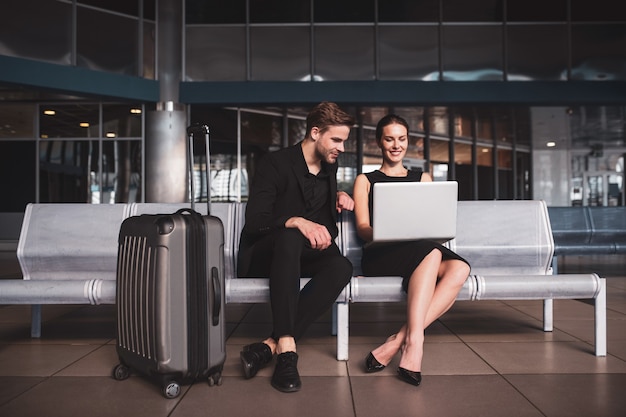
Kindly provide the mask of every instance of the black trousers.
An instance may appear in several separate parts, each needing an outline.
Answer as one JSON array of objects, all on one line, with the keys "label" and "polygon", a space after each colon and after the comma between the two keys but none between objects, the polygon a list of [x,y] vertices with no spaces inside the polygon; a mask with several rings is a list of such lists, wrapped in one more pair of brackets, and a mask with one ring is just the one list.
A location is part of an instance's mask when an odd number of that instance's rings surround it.
[{"label": "black trousers", "polygon": [[[300,339],[310,325],[320,316],[331,307],[339,294],[352,278],[352,263],[342,255],[334,242],[330,247],[322,251],[311,248],[308,242],[297,229],[280,229],[254,243],[251,266],[248,277],[270,277],[270,299],[273,318],[273,336],[276,340],[283,336],[293,336],[296,340]],[[300,277],[310,277],[311,279],[304,288],[300,291]]]}]

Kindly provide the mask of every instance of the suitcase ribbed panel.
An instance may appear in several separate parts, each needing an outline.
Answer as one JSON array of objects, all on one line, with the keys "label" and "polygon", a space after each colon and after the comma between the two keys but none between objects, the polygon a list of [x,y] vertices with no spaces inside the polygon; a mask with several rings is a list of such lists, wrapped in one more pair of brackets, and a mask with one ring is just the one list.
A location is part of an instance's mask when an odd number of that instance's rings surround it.
[{"label": "suitcase ribbed panel", "polygon": [[146,237],[125,236],[119,248],[117,292],[118,300],[118,345],[123,348],[147,359],[155,360],[156,348],[155,322],[156,314],[155,308],[156,266],[156,251],[148,245]]}]

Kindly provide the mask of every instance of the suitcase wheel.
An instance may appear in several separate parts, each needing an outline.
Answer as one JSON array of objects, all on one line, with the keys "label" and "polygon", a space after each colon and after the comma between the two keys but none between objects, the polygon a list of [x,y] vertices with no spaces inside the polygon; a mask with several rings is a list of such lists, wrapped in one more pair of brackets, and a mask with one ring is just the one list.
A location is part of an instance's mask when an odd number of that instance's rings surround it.
[{"label": "suitcase wheel", "polygon": [[177,382],[173,381],[169,381],[164,384],[162,388],[162,393],[165,398],[172,399],[177,397],[180,395],[181,389],[180,385]]},{"label": "suitcase wheel", "polygon": [[221,386],[223,381],[222,378],[221,373],[215,373],[217,374],[210,375],[208,378],[208,383],[211,387],[215,385]]},{"label": "suitcase wheel", "polygon": [[112,375],[114,379],[120,381],[129,378],[130,374],[130,369],[126,366],[122,364],[119,364],[115,366],[113,370]]}]

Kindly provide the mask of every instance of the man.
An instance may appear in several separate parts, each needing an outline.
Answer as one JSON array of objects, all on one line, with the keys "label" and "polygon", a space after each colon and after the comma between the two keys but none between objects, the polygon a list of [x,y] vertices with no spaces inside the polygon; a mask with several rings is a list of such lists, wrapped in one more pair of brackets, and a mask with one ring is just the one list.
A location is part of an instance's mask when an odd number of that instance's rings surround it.
[{"label": "man", "polygon": [[[277,354],[277,363],[271,381],[273,387],[284,392],[296,392],[302,387],[297,367],[296,341],[302,336],[311,323],[327,310],[350,280],[353,266],[340,252],[334,240],[338,233],[336,223],[337,211],[354,209],[354,202],[345,192],[337,192],[336,172],[338,155],[344,151],[344,143],[348,138],[355,119],[333,103],[323,101],[308,113],[305,138],[294,145],[269,154],[260,160],[251,187],[251,191],[246,209],[246,223],[242,231],[239,250],[238,269],[239,277],[257,277],[268,276],[270,280],[270,298],[273,320],[273,334],[264,341],[245,346],[240,355],[245,376],[250,379]],[[311,277],[309,283],[300,291],[300,277]]]}]

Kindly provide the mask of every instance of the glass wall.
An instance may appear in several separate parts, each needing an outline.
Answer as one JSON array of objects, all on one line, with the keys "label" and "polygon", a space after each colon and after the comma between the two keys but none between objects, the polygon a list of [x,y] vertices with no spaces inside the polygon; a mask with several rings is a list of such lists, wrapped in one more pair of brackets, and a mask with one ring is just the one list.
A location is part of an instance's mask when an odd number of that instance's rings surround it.
[{"label": "glass wall", "polygon": [[620,2],[613,0],[600,0],[590,3],[584,0],[476,0],[469,2],[465,0],[344,0],[340,2],[329,0],[239,0],[221,1],[186,0],[186,81],[239,81],[262,80],[305,81],[378,80],[463,81],[513,81],[626,80],[626,15],[618,9]]},{"label": "glass wall", "polygon": [[47,203],[68,202],[91,203],[109,203],[142,201],[143,155],[143,106],[139,104],[43,102],[38,104],[23,104],[1,103],[0,108],[0,167],[3,178],[15,180],[2,182],[0,193],[7,198],[1,198],[0,211],[23,211],[27,203],[34,202]]},{"label": "glass wall", "polygon": [[57,64],[78,66],[96,70],[149,78],[155,78],[155,0],[9,0],[3,3],[4,9],[0,17],[0,54],[43,61]]},{"label": "glass wall", "polygon": [[[377,169],[382,161],[375,137],[375,125],[382,116],[389,113],[396,113],[407,119],[410,125],[410,138],[405,163],[409,167],[427,170],[437,181],[456,180],[460,183],[460,198],[464,200],[481,199],[522,199],[531,197],[525,190],[530,190],[529,165],[525,165],[520,175],[514,174],[513,167],[518,165],[517,159],[530,160],[530,131],[518,129],[519,143],[494,142],[494,135],[513,131],[513,116],[527,117],[524,113],[509,111],[510,117],[499,119],[499,109],[476,109],[472,107],[453,109],[441,107],[343,107],[360,121],[353,131],[339,160],[338,181],[339,189],[351,192],[356,174]],[[249,184],[253,181],[255,164],[264,154],[299,142],[305,135],[306,108],[213,108],[209,106],[192,106],[190,110],[191,123],[209,124],[211,131],[211,153],[210,170],[212,201],[247,201]],[[195,157],[197,199],[206,199],[206,160],[203,147],[198,147]],[[451,119],[458,128],[450,129]],[[479,136],[477,132],[486,133],[486,137]],[[485,118],[478,121],[479,113]],[[455,136],[451,130],[456,130],[459,135]],[[509,141],[517,138],[505,137]],[[482,125],[481,129],[471,128]]]}]

